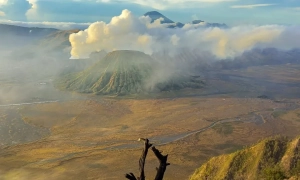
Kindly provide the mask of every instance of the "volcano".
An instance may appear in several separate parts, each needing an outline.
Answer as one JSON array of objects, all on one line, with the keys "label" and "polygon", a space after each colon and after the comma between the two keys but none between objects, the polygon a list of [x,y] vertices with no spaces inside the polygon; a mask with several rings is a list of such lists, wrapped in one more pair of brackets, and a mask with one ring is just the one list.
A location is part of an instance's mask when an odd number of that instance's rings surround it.
[{"label": "volcano", "polygon": [[[150,56],[138,51],[118,50],[107,54],[107,55],[91,67],[83,71],[78,73],[65,75],[59,82],[59,87],[65,89],[82,93],[93,93],[99,95],[122,95],[145,94],[162,91],[178,90],[187,87],[194,88],[198,88],[202,87],[202,81],[198,80],[191,76],[185,76],[177,74],[171,77],[166,75],[166,73],[160,73],[164,71],[162,64],[155,60]],[[158,74],[162,74],[159,77]]]}]

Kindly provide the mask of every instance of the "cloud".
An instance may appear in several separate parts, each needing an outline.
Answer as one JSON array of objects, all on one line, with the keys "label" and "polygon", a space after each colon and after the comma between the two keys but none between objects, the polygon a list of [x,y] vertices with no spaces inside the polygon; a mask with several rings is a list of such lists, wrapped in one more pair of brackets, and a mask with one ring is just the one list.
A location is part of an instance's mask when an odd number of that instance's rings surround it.
[{"label": "cloud", "polygon": [[30,6],[26,12],[26,17],[28,21],[53,21],[76,22],[94,22],[99,20],[108,21],[113,16],[114,16],[124,9],[124,6],[135,10],[136,13],[142,14],[149,10],[136,4],[114,3],[109,3],[97,2],[94,0],[90,1],[86,0],[84,1],[62,0],[53,0],[49,1],[41,0],[30,0],[28,1],[24,0],[29,4],[30,2]]},{"label": "cloud", "polygon": [[36,18],[38,15],[38,9],[37,0],[27,0],[31,6],[30,10],[29,8],[28,11],[26,13],[26,17],[29,19],[36,19]]},{"label": "cloud", "polygon": [[255,48],[263,48],[272,47],[286,49],[300,48],[300,42],[292,41],[299,36],[299,27],[289,27],[276,25],[256,26],[239,26],[225,29],[215,28],[203,28],[206,27],[192,24],[187,25],[183,28],[178,28],[174,29],[166,28],[166,24],[161,24],[159,20],[152,23],[150,17],[136,17],[128,10],[123,10],[121,15],[113,17],[109,23],[101,22],[97,22],[92,24],[85,30],[70,35],[69,39],[72,46],[71,55],[74,58],[87,58],[92,52],[104,50],[108,52],[115,50],[135,50],[144,52],[150,54],[160,52],[169,52],[171,55],[184,49],[188,49],[192,51],[203,52],[208,52],[220,59],[225,58],[232,58],[241,54],[245,51]]},{"label": "cloud", "polygon": [[9,0],[0,0],[0,8],[2,5],[6,5],[8,1]]},{"label": "cloud", "polygon": [[233,8],[237,8],[250,9],[260,7],[264,7],[276,5],[277,4],[253,4],[249,5],[234,5],[230,7]]},{"label": "cloud", "polygon": [[64,30],[77,29],[85,29],[92,23],[84,23],[66,22],[46,22],[48,21],[42,22],[30,22],[18,21],[4,20],[0,20],[0,23],[4,24],[15,25],[25,27],[35,27],[48,28],[52,28]]},{"label": "cloud", "polygon": [[[181,8],[186,7],[194,7],[195,5],[195,4],[212,3],[218,3],[227,2],[238,1],[236,0],[121,0],[116,2],[132,3],[150,7],[161,10],[170,8],[171,7]],[[105,2],[113,3],[116,1],[112,0],[106,0]],[[97,1],[102,2],[104,1],[100,1],[99,0]]]},{"label": "cloud", "polygon": [[0,2],[1,11],[5,13],[6,17],[7,18],[13,20],[26,20],[25,14],[30,7],[30,4],[25,0],[1,0]]},{"label": "cloud", "polygon": [[0,11],[0,17],[3,16],[5,16],[5,13],[2,11]]}]

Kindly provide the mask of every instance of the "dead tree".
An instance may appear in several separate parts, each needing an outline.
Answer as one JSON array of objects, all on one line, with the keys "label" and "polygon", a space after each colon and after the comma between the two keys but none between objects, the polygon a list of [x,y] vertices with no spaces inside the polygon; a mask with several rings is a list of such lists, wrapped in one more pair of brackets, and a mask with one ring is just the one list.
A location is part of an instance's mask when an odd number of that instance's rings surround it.
[{"label": "dead tree", "polygon": [[163,180],[164,174],[166,170],[166,168],[169,164],[170,166],[170,163],[167,163],[168,155],[164,156],[161,154],[162,153],[158,151],[160,150],[157,150],[153,145],[152,150],[159,161],[160,164],[158,168],[157,169],[157,173],[155,179],[156,180]]},{"label": "dead tree", "polygon": [[132,173],[126,174],[125,177],[130,180],[145,180],[145,173],[144,171],[145,163],[149,148],[151,147],[152,147],[152,149],[152,150],[159,161],[160,164],[158,168],[155,169],[157,169],[157,173],[155,179],[156,180],[163,180],[164,174],[166,170],[166,167],[171,164],[167,162],[168,155],[164,156],[162,155],[160,151],[150,144],[148,139],[140,138],[139,141],[144,141],[144,148],[142,152],[142,154],[139,161],[139,165],[140,177],[134,177],[136,176]]}]

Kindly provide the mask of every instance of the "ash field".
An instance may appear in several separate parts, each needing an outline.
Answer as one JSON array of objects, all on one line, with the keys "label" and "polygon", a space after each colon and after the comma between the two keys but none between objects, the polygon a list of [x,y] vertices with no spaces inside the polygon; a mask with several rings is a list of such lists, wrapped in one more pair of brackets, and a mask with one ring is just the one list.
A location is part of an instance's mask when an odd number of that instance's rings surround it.
[{"label": "ash field", "polygon": [[[231,58],[216,58],[225,54],[214,54],[180,47],[173,53],[141,51],[135,44],[128,44],[129,49],[124,50],[121,42],[127,38],[120,38],[120,45],[113,51],[110,44],[98,51],[94,47],[101,47],[102,43],[94,42],[83,47],[77,41],[76,36],[83,34],[80,30],[60,30],[40,28],[34,40],[24,34],[27,44],[19,47],[12,45],[6,49],[1,45],[0,70],[0,179],[6,180],[11,179],[122,179],[127,172],[137,172],[142,145],[137,138],[148,138],[165,154],[169,154],[170,165],[166,171],[165,179],[188,179],[194,171],[213,156],[234,152],[268,137],[279,135],[295,138],[300,135],[300,53],[299,46],[284,50],[274,47],[254,47]],[[146,172],[149,179],[153,178],[158,161],[150,154],[147,159]],[[6,33],[12,37],[16,37],[13,29],[26,32],[31,29],[3,24],[12,30]],[[178,31],[172,24],[165,28],[169,31]],[[204,27],[216,31],[226,27]],[[126,11],[127,18],[138,20]],[[145,46],[147,38],[141,38]],[[68,58],[71,50],[72,59]]]}]

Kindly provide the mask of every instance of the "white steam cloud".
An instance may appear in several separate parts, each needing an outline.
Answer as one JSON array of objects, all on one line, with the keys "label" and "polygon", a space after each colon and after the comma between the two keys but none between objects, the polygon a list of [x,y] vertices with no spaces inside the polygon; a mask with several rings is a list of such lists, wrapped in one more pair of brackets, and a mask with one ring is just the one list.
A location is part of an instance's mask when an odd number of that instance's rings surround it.
[{"label": "white steam cloud", "polygon": [[188,49],[192,51],[205,52],[209,52],[220,59],[225,58],[232,58],[241,54],[245,51],[255,48],[266,48],[271,47],[286,50],[296,48],[300,48],[300,41],[296,41],[300,36],[300,27],[291,27],[276,25],[254,26],[240,26],[224,29],[215,27],[209,28],[204,28],[206,23],[196,24],[187,24],[182,28],[174,28],[176,29],[166,28],[169,24],[161,24],[161,19],[157,20],[152,23],[150,18],[144,16],[140,17],[136,17],[128,10],[123,10],[120,16],[113,17],[110,23],[100,22],[93,23],[86,30],[71,34],[69,39],[72,46],[71,54],[72,58],[87,58],[92,52],[104,50],[108,52],[115,50],[135,50],[144,52],[150,54],[162,51],[172,53],[180,51],[182,49]]}]

